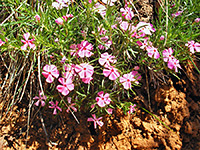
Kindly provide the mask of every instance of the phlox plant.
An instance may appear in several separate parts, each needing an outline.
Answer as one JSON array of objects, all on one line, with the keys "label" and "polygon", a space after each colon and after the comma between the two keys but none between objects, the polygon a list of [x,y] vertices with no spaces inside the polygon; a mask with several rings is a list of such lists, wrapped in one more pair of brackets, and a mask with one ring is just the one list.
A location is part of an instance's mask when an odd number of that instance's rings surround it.
[{"label": "phlox plant", "polygon": [[[19,19],[21,24],[17,36],[9,27],[13,25],[18,25],[19,21],[11,24],[12,19],[2,25],[3,29],[0,40],[0,46],[2,50],[14,51],[25,57],[33,61],[33,68],[38,71],[37,81],[39,90],[35,91],[34,103],[36,107],[43,106],[53,109],[53,115],[59,114],[59,112],[74,113],[81,110],[81,113],[90,112],[87,121],[94,122],[94,128],[98,126],[102,127],[104,124],[102,119],[104,114],[112,115],[113,111],[117,108],[122,109],[125,114],[133,114],[137,109],[137,105],[130,101],[137,94],[133,88],[141,85],[142,74],[146,73],[145,68],[158,72],[165,70],[165,73],[177,76],[181,73],[188,60],[193,60],[194,57],[198,56],[200,51],[199,36],[199,24],[196,13],[198,6],[187,1],[184,4],[177,1],[167,6],[168,14],[160,8],[157,13],[158,15],[156,21],[149,23],[141,21],[137,16],[133,6],[129,1],[106,0],[101,3],[89,0],[83,1],[79,3],[68,0],[56,0],[54,1],[42,2],[44,7],[36,9],[27,4],[23,4],[20,10]],[[166,14],[166,19],[161,16]],[[39,5],[39,0],[35,5]],[[190,13],[194,10],[194,14]]]}]

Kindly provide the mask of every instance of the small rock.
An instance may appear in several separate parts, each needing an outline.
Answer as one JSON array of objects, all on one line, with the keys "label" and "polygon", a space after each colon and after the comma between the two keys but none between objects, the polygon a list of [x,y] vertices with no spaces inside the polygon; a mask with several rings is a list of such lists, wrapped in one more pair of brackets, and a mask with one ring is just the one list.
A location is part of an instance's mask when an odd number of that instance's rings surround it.
[{"label": "small rock", "polygon": [[192,132],[192,128],[189,122],[186,122],[185,127],[185,132],[189,134],[190,134],[194,133]]}]

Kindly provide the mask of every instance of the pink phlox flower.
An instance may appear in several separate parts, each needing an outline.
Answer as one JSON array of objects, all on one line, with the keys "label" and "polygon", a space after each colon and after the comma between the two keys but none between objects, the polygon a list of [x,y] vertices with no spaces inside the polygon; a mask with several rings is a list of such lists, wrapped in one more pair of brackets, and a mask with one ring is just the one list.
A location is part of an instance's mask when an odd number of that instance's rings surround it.
[{"label": "pink phlox flower", "polygon": [[139,33],[135,32],[130,36],[137,38],[137,39],[145,36],[145,33],[141,32]]},{"label": "pink phlox flower", "polygon": [[105,49],[108,50],[112,44],[112,42],[113,41],[109,40],[105,43]]},{"label": "pink phlox flower", "polygon": [[141,68],[139,66],[135,66],[134,69],[135,70],[139,70]]},{"label": "pink phlox flower", "polygon": [[83,39],[86,39],[87,33],[87,31],[81,31],[81,35],[85,38]]},{"label": "pink phlox flower", "polygon": [[77,47],[77,45],[76,44],[72,44],[71,46],[70,44],[70,54],[73,56],[78,56]]},{"label": "pink phlox flower", "polygon": [[103,49],[108,50],[112,44],[112,40],[111,42],[110,40],[106,42],[105,45],[105,46],[101,44],[98,45],[98,48],[102,50],[105,50]]},{"label": "pink phlox flower", "polygon": [[39,92],[39,96],[40,97],[36,96],[32,99],[35,99],[33,100],[38,99],[37,102],[34,103],[34,105],[39,106],[40,101],[41,103],[42,108],[45,104],[45,101],[42,101],[47,99],[48,98],[44,95],[45,96],[42,96],[42,92],[40,90]]},{"label": "pink phlox flower", "polygon": [[94,9],[93,10],[98,13],[103,17],[101,18],[104,18],[106,14],[106,10],[107,8],[103,5],[97,2],[94,6]]},{"label": "pink phlox flower", "polygon": [[69,65],[71,64],[66,64],[64,67],[65,71],[67,71],[63,74],[64,76],[64,78],[68,78],[74,76],[75,74],[75,65],[73,64]]},{"label": "pink phlox flower", "polygon": [[65,96],[68,95],[70,91],[74,90],[74,84],[72,82],[72,77],[64,78],[61,77],[57,80],[63,85],[59,85],[58,84],[57,89],[61,94]]},{"label": "pink phlox flower", "polygon": [[93,121],[94,123],[94,127],[96,130],[97,124],[101,127],[102,127],[104,123],[102,121],[98,121],[102,119],[102,117],[98,118],[97,119],[95,114],[92,114],[92,117],[94,118],[88,118],[87,121]]},{"label": "pink phlox flower", "polygon": [[169,7],[172,8],[176,5],[174,4],[173,4]]},{"label": "pink phlox flower", "polygon": [[63,19],[62,18],[58,18],[54,21],[59,25],[59,24],[62,25],[63,25]]},{"label": "pink phlox flower", "polygon": [[195,53],[194,49],[195,50],[197,51],[195,52],[200,52],[200,44],[199,43],[195,43],[195,41],[191,40],[193,41],[188,41],[188,43],[184,45],[187,46],[188,46],[190,50],[191,53]]},{"label": "pink phlox flower", "polygon": [[21,48],[22,50],[26,50],[28,46],[32,49],[35,50],[36,48],[35,44],[31,43],[35,40],[34,39],[28,40],[30,36],[30,33],[28,32],[24,34],[23,35],[23,36],[25,40],[22,40],[20,41],[24,43],[23,47],[22,45]]},{"label": "pink phlox flower", "polygon": [[143,43],[140,41],[135,42],[140,46],[141,49],[144,49],[148,47],[149,45],[148,41],[146,40],[145,39]]},{"label": "pink phlox flower", "polygon": [[175,58],[174,58],[168,61],[168,68],[173,69],[175,69],[175,72],[178,72],[178,68],[182,69],[181,68],[181,67],[179,63],[179,60]]},{"label": "pink phlox flower", "polygon": [[113,24],[115,25],[111,25],[112,30],[113,29],[117,29],[117,24]]},{"label": "pink phlox flower", "polygon": [[197,18],[194,20],[197,24],[200,20],[200,18]]},{"label": "pink phlox flower", "polygon": [[131,73],[125,74],[124,73],[123,77],[120,77],[120,83],[122,83],[122,84],[126,90],[131,89],[131,82],[135,81],[134,75],[130,72]]},{"label": "pink phlox flower", "polygon": [[135,27],[133,24],[130,24],[129,29],[130,33],[129,31],[129,34],[135,34],[133,33],[137,31],[136,25]]},{"label": "pink phlox flower", "polygon": [[127,31],[129,27],[129,23],[126,21],[122,21],[120,24],[120,28],[125,31]]},{"label": "pink phlox flower", "polygon": [[109,37],[107,36],[99,38],[104,42],[106,42],[104,47],[102,44],[99,44],[98,48],[102,50],[104,49],[108,50],[112,44],[112,41],[107,39],[109,39]]},{"label": "pink phlox flower", "polygon": [[99,36],[100,35],[105,35],[107,31],[105,28],[102,28],[98,27]]},{"label": "pink phlox flower", "polygon": [[117,21],[120,25],[122,22],[122,17],[117,17],[116,19],[116,23]]},{"label": "pink phlox flower", "polygon": [[73,103],[71,103],[71,97],[67,97],[68,105],[68,107],[66,111],[68,114],[70,109],[71,109],[75,112],[77,112],[77,108],[76,108],[73,106],[77,104]]},{"label": "pink phlox flower", "polygon": [[109,38],[108,36],[105,36],[100,38],[102,40],[100,41],[107,42]]},{"label": "pink phlox flower", "polygon": [[122,12],[122,15],[125,19],[130,20],[134,17],[134,12],[133,14],[132,8],[128,7],[125,7],[125,9],[123,8],[120,9],[120,12]]},{"label": "pink phlox flower", "polygon": [[125,7],[129,7],[127,6],[132,4],[126,0],[124,0],[125,4]]},{"label": "pink phlox flower", "polygon": [[136,27],[140,33],[141,32],[144,33],[146,35],[152,35],[151,31],[152,32],[155,32],[155,29],[154,29],[152,24],[144,22],[139,22]]},{"label": "pink phlox flower", "polygon": [[100,50],[104,50],[106,48],[101,44],[99,44],[98,47]]},{"label": "pink phlox flower", "polygon": [[54,53],[52,53],[48,56],[52,59],[56,58],[53,56],[55,56]]},{"label": "pink phlox flower", "polygon": [[184,11],[179,11],[174,14],[172,14],[172,17],[176,17],[180,15],[182,15],[180,14]]},{"label": "pink phlox flower", "polygon": [[94,108],[96,104],[92,104],[91,107],[92,108]]},{"label": "pink phlox flower", "polygon": [[59,39],[57,38],[53,41],[55,42],[59,42]]},{"label": "pink phlox flower", "polygon": [[82,78],[82,81],[87,84],[89,84],[92,79],[93,81],[93,78],[91,77],[85,77],[87,78]]},{"label": "pink phlox flower", "polygon": [[120,74],[117,69],[112,66],[106,64],[106,65],[103,66],[106,67],[103,71],[104,76],[107,77],[109,76],[109,79],[112,80],[116,80],[120,75]]},{"label": "pink phlox flower", "polygon": [[114,3],[118,0],[102,0],[102,2],[109,5],[110,6],[114,6]]},{"label": "pink phlox flower", "polygon": [[131,114],[135,111],[136,104],[132,105],[130,105],[129,109],[130,110],[126,113]]},{"label": "pink phlox flower", "polygon": [[97,104],[101,107],[105,107],[105,106],[110,104],[111,100],[109,97],[109,94],[107,93],[105,93],[105,96],[103,91],[99,91],[101,92],[98,92],[98,96],[100,97],[96,97]]},{"label": "pink phlox flower", "polygon": [[50,101],[49,104],[53,105],[48,107],[54,109],[53,114],[56,115],[57,113],[57,108],[59,111],[63,111],[62,110],[58,105],[58,103],[60,102],[56,101],[56,105],[53,101]]},{"label": "pink phlox flower", "polygon": [[92,2],[92,0],[88,0],[89,4],[93,3]]},{"label": "pink phlox flower", "polygon": [[71,14],[66,14],[66,16],[63,16],[63,18],[67,23],[68,19],[68,18],[72,18],[74,16]]},{"label": "pink phlox flower", "polygon": [[77,65],[75,66],[75,70],[79,75],[81,79],[86,78],[92,77],[92,76],[94,72],[94,67],[90,65],[87,63],[83,63],[79,65]]},{"label": "pink phlox flower", "polygon": [[0,39],[0,46],[1,46],[6,43],[4,42]]},{"label": "pink phlox flower", "polygon": [[60,62],[60,63],[64,64],[67,58],[65,57],[67,56],[63,56]]},{"label": "pink phlox flower", "polygon": [[160,40],[165,40],[163,39],[165,38],[163,34],[160,38]]},{"label": "pink phlox flower", "polygon": [[139,71],[132,71],[131,73],[134,77],[135,78],[134,83],[139,84],[139,80],[141,80],[141,75],[137,72]]},{"label": "pink phlox flower", "polygon": [[93,53],[89,51],[93,50],[93,48],[92,44],[87,41],[82,41],[80,45],[79,43],[77,46],[79,50],[78,49],[78,54],[81,58],[85,57],[89,57],[93,55]]},{"label": "pink phlox flower", "polygon": [[113,109],[109,108],[107,110],[108,114],[112,114],[113,113]]},{"label": "pink phlox flower", "polygon": [[37,20],[39,23],[40,20],[40,16],[38,15],[39,14],[35,15],[36,22]]},{"label": "pink phlox flower", "polygon": [[55,76],[56,79],[57,78],[59,77],[59,71],[58,71],[56,66],[54,65],[45,65],[43,68],[43,70],[42,75],[46,78],[46,82],[51,83],[53,82]]},{"label": "pink phlox flower", "polygon": [[171,48],[167,49],[165,49],[162,54],[163,54],[163,59],[166,63],[167,62],[174,58],[173,54],[172,56],[173,52],[173,49]]},{"label": "pink phlox flower", "polygon": [[64,7],[68,7],[69,3],[70,5],[70,0],[55,0],[58,2],[54,2],[53,1],[52,6],[58,10],[63,8]]},{"label": "pink phlox flower", "polygon": [[153,47],[149,46],[147,48],[146,46],[147,53],[148,51],[148,56],[152,58],[154,56],[155,59],[157,59],[161,56],[160,55],[158,51],[157,48],[156,48],[152,46]]},{"label": "pink phlox flower", "polygon": [[116,61],[115,56],[110,55],[106,52],[102,54],[101,53],[101,58],[98,59],[100,60],[98,60],[100,64],[100,65],[105,66],[103,65],[108,65],[109,67],[110,63],[115,63]]}]

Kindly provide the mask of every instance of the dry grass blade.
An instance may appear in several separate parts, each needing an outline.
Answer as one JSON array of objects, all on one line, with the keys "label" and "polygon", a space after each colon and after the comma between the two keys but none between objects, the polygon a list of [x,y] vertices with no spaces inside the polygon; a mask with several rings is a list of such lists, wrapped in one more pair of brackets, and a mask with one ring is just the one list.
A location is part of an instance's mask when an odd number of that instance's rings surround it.
[{"label": "dry grass blade", "polygon": [[8,73],[7,73],[5,78],[4,81],[3,85],[1,87],[1,94],[3,94],[3,91],[4,87],[8,81],[9,74],[10,68],[11,70],[12,61],[11,59],[11,62],[8,68],[8,72],[7,70]]},{"label": "dry grass blade", "polygon": [[140,16],[138,15],[140,15],[135,6],[132,2],[131,0],[130,2],[137,14],[137,16],[139,19],[140,20],[141,20]]},{"label": "dry grass blade", "polygon": [[[8,114],[9,111],[12,112],[12,110],[14,105],[13,106],[15,98],[18,89],[19,83],[20,82],[20,77],[21,77],[21,75],[19,76],[17,83],[16,83],[15,91],[14,91],[13,97],[9,108],[7,109],[6,116]],[[10,113],[10,116],[8,117],[8,120],[10,117],[11,116],[11,113]],[[10,110],[11,110],[11,111]]]},{"label": "dry grass blade", "polygon": [[146,80],[146,84],[147,88],[146,86],[147,90],[146,88],[148,97],[149,108],[150,112],[152,112],[151,105],[150,93],[149,89],[149,85],[147,73],[148,73],[147,70],[146,66],[145,69],[145,74]]},{"label": "dry grass blade", "polygon": [[71,109],[63,99],[63,97],[59,94],[62,100],[67,107],[68,109],[69,107],[69,110],[72,115],[78,124],[80,124],[80,123],[77,118],[71,110]]},{"label": "dry grass blade", "polygon": [[45,123],[44,125],[44,120],[40,112],[39,111],[39,116],[41,121],[42,127],[44,131],[46,136],[47,144],[49,147],[53,147],[53,145],[59,145],[56,143],[52,142],[49,138],[49,136],[46,130]]},{"label": "dry grass blade", "polygon": [[42,92],[43,97],[44,95],[44,91],[42,85],[40,73],[40,52],[38,52],[38,77],[40,88]]},{"label": "dry grass blade", "polygon": [[3,56],[0,54],[0,56],[2,60],[3,64],[6,68],[8,70],[9,69],[4,60]]},{"label": "dry grass blade", "polygon": [[[31,109],[33,103],[32,96],[32,85],[33,81],[32,83],[33,79],[34,81],[33,76],[31,76],[30,83],[30,87],[29,102],[28,117],[27,121],[27,125],[26,138],[26,143],[25,144],[27,148],[28,137],[29,133],[30,123]],[[33,62],[32,60],[31,68],[33,68]]]},{"label": "dry grass blade", "polygon": [[[31,66],[29,70],[27,78],[25,82],[23,90],[21,96],[19,100],[20,103],[24,95],[26,88],[26,86],[29,80],[31,73],[33,69],[33,60],[31,63]],[[34,55],[35,57],[35,52]]]}]

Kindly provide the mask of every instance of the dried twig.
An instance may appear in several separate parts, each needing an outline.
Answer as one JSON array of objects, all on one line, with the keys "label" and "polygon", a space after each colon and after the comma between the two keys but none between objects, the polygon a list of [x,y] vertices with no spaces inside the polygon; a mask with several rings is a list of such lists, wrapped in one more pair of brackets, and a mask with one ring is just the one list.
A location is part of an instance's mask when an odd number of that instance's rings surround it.
[{"label": "dried twig", "polygon": [[27,148],[27,146],[28,138],[30,125],[30,121],[31,109],[33,103],[32,96],[32,87],[33,75],[30,80],[30,89],[29,102],[28,116],[27,123],[26,137],[26,141],[25,144]]},{"label": "dried twig", "polygon": [[40,88],[42,92],[43,98],[44,96],[44,91],[42,85],[40,73],[40,52],[38,52],[38,76]]},{"label": "dried twig", "polygon": [[73,116],[78,124],[80,124],[80,123],[77,118],[74,114],[72,110],[71,112],[71,108],[69,108],[69,107],[65,101],[64,101],[62,96],[59,94],[61,98],[64,103],[69,109],[70,112]]},{"label": "dried twig", "polygon": [[53,145],[59,145],[57,143],[53,142],[49,139],[49,136],[46,130],[45,124],[44,123],[44,119],[43,119],[41,114],[39,111],[39,116],[41,121],[42,127],[44,131],[46,136],[47,144],[48,146],[53,147]]},{"label": "dried twig", "polygon": [[[19,100],[20,103],[22,99],[25,92],[26,86],[30,77],[31,71],[32,73],[33,66],[33,62],[32,60],[31,65],[30,70],[29,70],[27,78],[25,82],[23,90],[21,96]],[[34,56],[35,58],[35,54],[34,52]]]},{"label": "dried twig", "polygon": [[152,112],[151,105],[150,97],[149,84],[148,79],[146,66],[145,68],[145,74],[146,80],[147,92],[148,98],[149,108],[150,112]]},{"label": "dried twig", "polygon": [[140,15],[139,17],[139,12],[137,10],[135,6],[132,2],[131,0],[130,3],[132,5],[138,16],[139,20],[141,20]]}]

